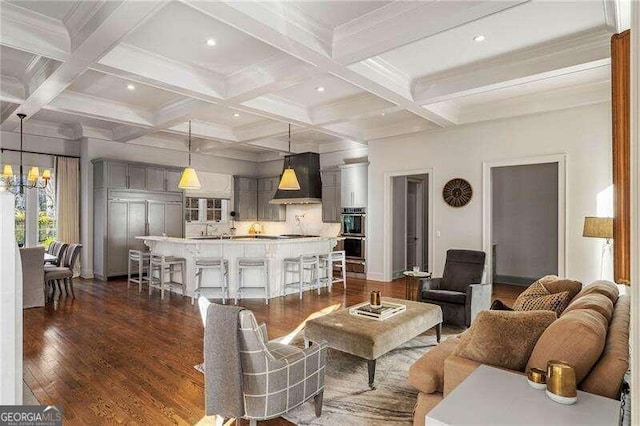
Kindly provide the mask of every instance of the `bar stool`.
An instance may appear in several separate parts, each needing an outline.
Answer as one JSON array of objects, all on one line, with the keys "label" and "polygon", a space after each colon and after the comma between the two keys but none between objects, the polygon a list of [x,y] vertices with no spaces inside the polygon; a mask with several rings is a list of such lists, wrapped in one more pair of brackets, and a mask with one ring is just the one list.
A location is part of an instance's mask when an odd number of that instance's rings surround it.
[{"label": "bar stool", "polygon": [[[303,289],[304,285],[312,285],[312,280],[315,280],[318,295],[320,292],[320,266],[319,255],[315,255],[301,255],[297,257],[289,258],[284,258],[283,278],[283,296],[286,295],[286,288],[294,285],[298,287],[299,297],[301,300],[303,296]],[[298,280],[293,282],[287,282],[287,274],[298,274]],[[305,270],[309,272],[310,277],[309,281],[304,281],[304,276]]]},{"label": "bar stool", "polygon": [[[181,287],[183,296],[185,295],[186,271],[186,261],[184,258],[171,256],[166,256],[152,253],[150,254],[149,293],[150,295],[153,288],[159,288],[161,292],[161,300],[165,299],[164,298],[165,287],[169,287],[170,291],[172,286],[177,286]],[[178,282],[174,280],[175,273],[180,273],[182,282]],[[166,274],[169,273],[169,280],[166,282]],[[155,272],[159,272],[157,278],[153,276]]]},{"label": "bar stool", "polygon": [[[200,296],[203,289],[222,289],[222,303],[225,304],[226,300],[229,296],[229,291],[228,260],[221,258],[213,258],[195,258],[195,276],[196,288],[192,294],[191,303],[193,305],[196,297]],[[202,286],[202,276],[205,270],[219,271],[220,277],[220,285],[216,286]]]},{"label": "bar stool", "polygon": [[[320,255],[320,261],[322,264],[322,269],[324,269],[326,274],[326,279],[329,291],[331,293],[332,285],[339,282],[343,282],[343,288],[346,289],[346,256],[345,251],[334,251],[324,255]],[[336,266],[340,269],[341,275],[338,277],[334,277],[334,268]],[[335,262],[339,262],[337,266]]]},{"label": "bar stool", "polygon": [[235,299],[235,304],[238,305],[238,299],[242,298],[242,291],[246,288],[261,288],[259,287],[244,287],[244,272],[248,270],[260,270],[264,279],[265,305],[269,303],[269,288],[268,263],[268,259],[264,258],[237,258],[237,270],[238,284]]},{"label": "bar stool", "polygon": [[[128,265],[128,276],[127,287],[129,288],[131,283],[137,283],[139,288],[139,294],[142,290],[142,284],[148,282],[150,274],[149,269],[150,253],[137,250],[129,250]],[[137,265],[137,278],[132,277],[133,270]]]}]

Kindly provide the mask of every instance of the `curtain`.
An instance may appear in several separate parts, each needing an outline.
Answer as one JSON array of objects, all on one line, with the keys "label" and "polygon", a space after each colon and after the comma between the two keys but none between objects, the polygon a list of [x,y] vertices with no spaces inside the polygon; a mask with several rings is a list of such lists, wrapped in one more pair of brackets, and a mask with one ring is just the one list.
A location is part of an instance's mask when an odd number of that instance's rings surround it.
[{"label": "curtain", "polygon": [[614,191],[614,230],[613,234],[614,252],[614,282],[630,285],[630,125],[630,32],[626,31],[622,33],[613,35],[611,39],[612,120],[613,181]]},{"label": "curtain", "polygon": [[[57,239],[68,244],[80,243],[80,233],[79,218],[80,214],[79,193],[79,159],[74,158],[57,157],[55,170],[56,190],[56,209],[57,231]],[[74,275],[78,275],[81,258],[76,264],[76,270]]]}]

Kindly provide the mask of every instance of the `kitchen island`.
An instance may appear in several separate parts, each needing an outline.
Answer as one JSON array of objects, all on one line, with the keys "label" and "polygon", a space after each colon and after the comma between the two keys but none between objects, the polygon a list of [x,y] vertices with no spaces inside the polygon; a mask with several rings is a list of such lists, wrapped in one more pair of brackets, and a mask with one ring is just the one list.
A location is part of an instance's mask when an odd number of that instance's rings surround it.
[{"label": "kitchen island", "polygon": [[[267,258],[269,270],[269,297],[273,298],[283,296],[283,259],[290,257],[314,254],[325,254],[331,252],[337,244],[337,237],[279,236],[253,236],[178,238],[155,236],[140,236],[135,238],[143,240],[145,244],[154,253],[185,258],[187,269],[185,291],[190,298],[196,288],[195,273],[195,259],[201,257],[218,257],[229,261],[229,296],[234,299],[237,289],[237,259],[245,257]],[[262,279],[258,271],[247,271],[244,278],[245,287],[242,298],[264,298]],[[202,280],[202,286],[219,286],[221,278],[217,271],[205,270]],[[205,289],[202,294],[211,298],[221,298],[221,291],[216,289]],[[295,285],[287,288],[286,294],[296,293]],[[171,291],[180,292],[179,288]]]}]

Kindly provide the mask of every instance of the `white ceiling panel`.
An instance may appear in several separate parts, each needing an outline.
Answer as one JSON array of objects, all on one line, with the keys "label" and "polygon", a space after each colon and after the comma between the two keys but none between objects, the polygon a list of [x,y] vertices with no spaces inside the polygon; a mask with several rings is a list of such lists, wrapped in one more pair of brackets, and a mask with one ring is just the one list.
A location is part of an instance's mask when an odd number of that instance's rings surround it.
[{"label": "white ceiling panel", "polygon": [[263,117],[242,111],[230,108],[222,105],[209,104],[196,110],[192,116],[193,119],[197,119],[202,121],[220,124],[230,127],[238,127],[266,120]]},{"label": "white ceiling panel", "polygon": [[[89,70],[77,79],[74,82],[67,90],[77,92],[113,101],[146,109],[155,109],[180,98],[179,95],[153,87],[122,79],[95,71]],[[131,84],[134,90],[128,90]]]},{"label": "white ceiling panel", "polygon": [[289,102],[305,107],[312,107],[323,104],[330,103],[352,96],[365,93],[362,89],[337,77],[328,74],[320,76],[298,85],[292,86],[281,91],[275,95]]},{"label": "white ceiling panel", "polygon": [[[426,38],[380,55],[383,60],[405,73],[410,79],[442,72],[447,70],[560,38],[580,33],[598,27],[605,26],[603,3],[598,1],[555,1],[535,0],[530,2]],[[474,37],[483,35],[486,39],[481,42],[474,41]]]},{"label": "white ceiling panel", "polygon": [[[190,7],[178,2],[170,2],[151,19],[127,37],[126,42],[138,47],[174,60],[185,63],[199,66],[223,75],[228,75],[277,54],[278,50],[247,35],[215,19],[201,13]],[[207,43],[209,39],[215,40],[215,45],[210,47]]]},{"label": "white ceiling panel", "polygon": [[25,74],[25,72],[28,66],[36,57],[35,55],[8,47],[3,45],[4,46],[0,46],[0,73],[5,76],[13,77],[22,80]]},{"label": "white ceiling panel", "polygon": [[339,26],[365,15],[370,12],[391,3],[390,1],[304,1],[290,3],[300,10],[304,14],[314,19],[328,28],[333,29]]}]

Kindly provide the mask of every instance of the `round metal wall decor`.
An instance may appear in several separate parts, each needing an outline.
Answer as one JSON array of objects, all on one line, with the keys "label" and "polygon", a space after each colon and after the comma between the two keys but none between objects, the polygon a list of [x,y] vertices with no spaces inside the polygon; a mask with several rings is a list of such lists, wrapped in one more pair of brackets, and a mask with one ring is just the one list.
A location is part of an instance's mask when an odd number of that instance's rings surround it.
[{"label": "round metal wall decor", "polygon": [[454,178],[447,182],[444,186],[442,194],[445,202],[452,207],[462,207],[469,203],[473,194],[472,187],[467,180],[460,178]]}]

